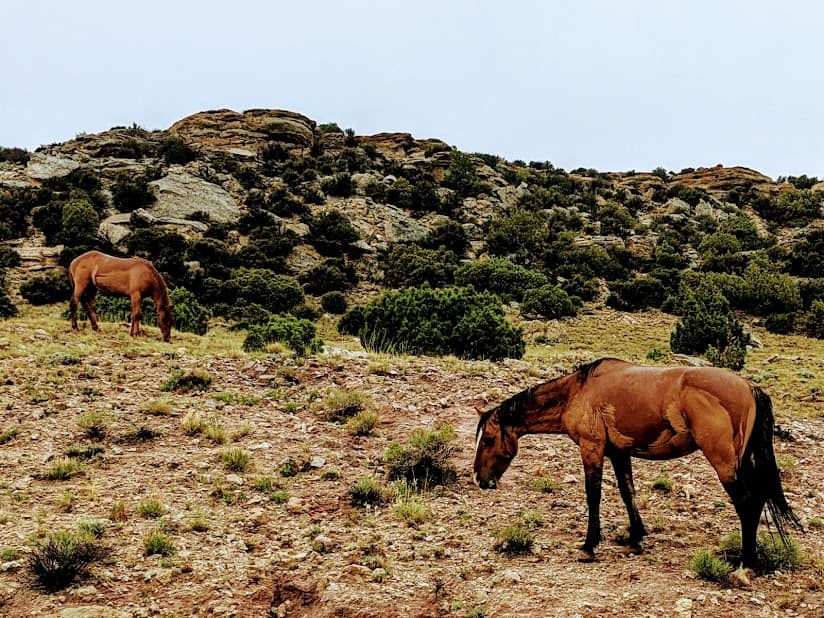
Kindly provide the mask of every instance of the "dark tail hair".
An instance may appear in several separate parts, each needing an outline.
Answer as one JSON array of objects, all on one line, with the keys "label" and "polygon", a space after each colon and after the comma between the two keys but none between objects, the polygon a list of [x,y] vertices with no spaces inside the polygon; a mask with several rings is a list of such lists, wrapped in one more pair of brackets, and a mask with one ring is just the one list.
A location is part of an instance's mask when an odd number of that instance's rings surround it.
[{"label": "dark tail hair", "polygon": [[760,485],[766,497],[766,507],[784,544],[789,543],[785,530],[785,525],[790,524],[802,530],[800,521],[786,501],[780,479],[780,475],[774,454],[773,443],[774,419],[771,398],[758,387],[753,387],[752,392],[756,405],[755,420],[750,439],[745,451],[742,463],[744,468],[751,468],[752,474],[751,482]]}]

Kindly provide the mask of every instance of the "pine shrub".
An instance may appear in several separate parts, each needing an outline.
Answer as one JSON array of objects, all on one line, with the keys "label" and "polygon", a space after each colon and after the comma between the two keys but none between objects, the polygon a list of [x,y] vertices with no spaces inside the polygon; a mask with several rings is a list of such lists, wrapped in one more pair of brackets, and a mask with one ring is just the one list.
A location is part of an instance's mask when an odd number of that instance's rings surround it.
[{"label": "pine shrub", "polygon": [[546,285],[539,288],[526,290],[520,309],[523,316],[537,316],[547,319],[557,319],[562,317],[573,316],[577,315],[577,308],[574,297],[570,297],[563,289],[555,285]]},{"label": "pine shrub", "polygon": [[250,326],[243,344],[244,351],[263,351],[269,343],[280,342],[299,354],[303,354],[307,352],[318,352],[323,344],[316,336],[316,327],[312,321],[288,315],[273,316],[267,323]]},{"label": "pine shrub", "polygon": [[505,357],[519,358],[524,354],[525,346],[521,330],[510,325],[506,320],[499,299],[492,294],[476,291],[471,288],[407,288],[397,291],[388,291],[365,307],[363,311],[363,327],[358,331],[362,343],[369,351],[436,355],[454,354],[463,358],[487,359],[498,360]]},{"label": "pine shrub", "polygon": [[21,285],[20,291],[23,298],[34,305],[41,305],[67,301],[70,297],[72,292],[71,286],[67,274],[62,268],[46,275],[33,277]]},{"label": "pine shrub", "polygon": [[472,286],[477,290],[487,291],[500,295],[503,299],[520,298],[525,290],[543,287],[549,283],[547,277],[542,273],[515,264],[507,259],[497,258],[479,260],[462,265],[455,271],[455,283],[459,286]]}]

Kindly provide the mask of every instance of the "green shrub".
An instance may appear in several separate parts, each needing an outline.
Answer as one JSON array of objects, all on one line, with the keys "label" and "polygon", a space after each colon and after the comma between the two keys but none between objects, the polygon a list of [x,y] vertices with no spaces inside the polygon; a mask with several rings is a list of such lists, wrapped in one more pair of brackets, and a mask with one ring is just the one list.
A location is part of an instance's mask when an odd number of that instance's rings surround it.
[{"label": "green shrub", "polygon": [[402,177],[395,180],[392,184],[385,188],[385,198],[386,202],[398,207],[408,209],[412,207],[413,203],[413,192],[411,183],[405,178]]},{"label": "green shrub", "polygon": [[523,209],[519,209],[509,214],[494,218],[489,223],[485,238],[489,253],[494,256],[516,255],[519,262],[531,262],[534,255],[539,255],[541,247],[547,240],[549,233],[546,217],[542,213],[531,212]]},{"label": "green shrub", "polygon": [[287,312],[305,301],[303,290],[297,280],[292,277],[277,274],[268,269],[250,268],[240,268],[233,272],[231,278],[223,285],[221,298],[233,303],[241,301],[258,304],[273,313]]},{"label": "green shrub", "polygon": [[16,316],[18,312],[16,307],[9,296],[7,291],[4,277],[2,271],[0,271],[0,318],[4,319]]},{"label": "green shrub", "polygon": [[547,319],[556,319],[577,314],[577,308],[573,299],[560,287],[553,285],[546,285],[539,288],[529,289],[524,292],[523,300],[520,309],[523,316],[537,316]]},{"label": "green shrub", "polygon": [[390,480],[404,480],[408,485],[421,489],[427,489],[436,485],[445,485],[457,479],[457,472],[450,458],[457,452],[454,444],[455,432],[453,426],[445,425],[436,430],[417,429],[413,431],[408,442],[404,444],[392,441],[387,449],[384,459]]},{"label": "green shrub", "polygon": [[379,424],[380,420],[379,416],[373,412],[364,410],[357,413],[346,422],[345,428],[348,434],[359,436],[366,436],[371,435],[375,427]]},{"label": "green shrub", "polygon": [[703,240],[698,248],[702,258],[702,270],[721,272],[740,272],[746,263],[746,256],[741,253],[742,249],[740,241],[734,235],[721,232],[716,232]]},{"label": "green shrub", "polygon": [[670,493],[673,488],[673,481],[667,477],[659,477],[655,479],[652,485],[652,489],[658,491],[665,493]]},{"label": "green shrub", "polygon": [[437,287],[450,284],[453,279],[455,270],[458,264],[458,258],[453,252],[442,249],[426,249],[414,244],[394,244],[384,256],[382,262],[384,273],[384,285],[394,288],[427,285]]},{"label": "green shrub", "polygon": [[606,235],[614,235],[625,237],[629,235],[634,230],[638,223],[625,207],[613,201],[609,201],[598,209],[596,217],[600,223],[600,233]]},{"label": "green shrub", "polygon": [[307,239],[322,255],[333,256],[339,256],[351,250],[351,245],[359,239],[359,235],[347,217],[338,211],[332,210],[321,213],[309,222],[310,232]]},{"label": "green shrub", "polygon": [[143,208],[153,203],[157,199],[149,187],[149,178],[144,175],[137,175],[127,172],[120,172],[116,177],[114,182],[111,187],[113,204],[116,209],[122,212],[131,212],[139,208]]},{"label": "green shrub", "polygon": [[762,198],[755,201],[753,205],[760,215],[766,219],[784,225],[800,227],[807,225],[814,219],[821,217],[822,195],[808,190],[791,189],[782,191],[775,197]]},{"label": "green shrub", "polygon": [[171,135],[162,141],[158,149],[158,155],[162,157],[169,164],[185,164],[197,158],[197,153],[181,138],[175,135]]},{"label": "green shrub", "polygon": [[485,290],[499,295],[504,299],[521,297],[524,290],[538,288],[548,285],[549,281],[544,274],[515,264],[507,259],[494,258],[490,259],[483,259],[461,265],[454,273],[456,285],[463,286],[472,286],[477,290]]},{"label": "green shrub", "polygon": [[790,272],[795,275],[816,278],[824,278],[824,230],[816,230],[810,232],[799,242],[795,246],[792,251],[790,259]]},{"label": "green shrub", "polygon": [[13,248],[2,245],[0,245],[0,271],[1,273],[4,269],[16,267],[21,264],[21,258],[19,253]]},{"label": "green shrub", "polygon": [[804,317],[804,330],[808,336],[820,339],[824,339],[824,301],[817,300],[812,303],[809,311]]},{"label": "green shrub", "polygon": [[68,458],[59,458],[52,463],[45,475],[48,480],[64,481],[85,473],[85,467],[74,459]]},{"label": "green shrub", "polygon": [[348,305],[348,301],[344,293],[337,291],[331,291],[333,292],[328,292],[321,297],[321,306],[324,311],[331,314],[340,315],[346,312]]},{"label": "green shrub", "polygon": [[358,306],[353,308],[346,313],[338,320],[337,327],[338,332],[342,335],[348,335],[359,336],[364,326],[364,307]]},{"label": "green shrub", "polygon": [[7,162],[25,165],[29,160],[31,155],[27,150],[17,147],[0,147],[0,162]]},{"label": "green shrub", "polygon": [[816,278],[801,282],[800,286],[800,290],[802,301],[802,305],[805,309],[809,309],[814,301],[819,300],[824,301],[824,278]]},{"label": "green shrub", "polygon": [[354,184],[351,175],[346,171],[324,179],[321,183],[321,187],[324,192],[329,195],[337,196],[346,198],[351,196],[354,192]]},{"label": "green shrub", "polygon": [[71,295],[72,291],[67,274],[64,270],[60,269],[45,275],[33,277],[21,285],[20,292],[23,297],[29,302],[34,305],[41,305],[67,301]]},{"label": "green shrub", "polygon": [[85,573],[89,565],[103,556],[103,550],[96,545],[94,537],[83,532],[67,530],[57,530],[48,533],[42,538],[34,542],[30,553],[28,566],[30,570],[42,586],[48,590],[58,590],[67,587],[79,576]]},{"label": "green shrub", "polygon": [[699,551],[691,558],[689,566],[701,579],[722,583],[726,577],[733,569],[732,565],[726,561],[715,556],[712,551],[704,549]]},{"label": "green shrub", "polygon": [[307,272],[301,275],[299,279],[308,293],[316,295],[320,295],[332,291],[344,291],[358,282],[358,277],[354,267],[351,263],[347,263],[340,259],[327,259],[316,265]]},{"label": "green shrub", "polygon": [[349,490],[350,499],[353,505],[358,506],[377,506],[383,504],[386,500],[384,491],[380,484],[373,478],[364,476],[351,486]]},{"label": "green shrub", "polygon": [[193,293],[183,288],[177,288],[170,293],[170,301],[173,307],[174,319],[174,327],[181,331],[190,332],[200,335],[204,335],[208,329],[209,312],[204,306],[200,304]]},{"label": "green shrub", "polygon": [[606,302],[608,306],[623,310],[642,310],[661,307],[664,301],[671,291],[663,282],[652,276],[634,279],[628,282],[610,282],[611,293]]},{"label": "green shrub", "polygon": [[768,332],[779,334],[789,334],[793,332],[795,328],[796,314],[790,313],[777,313],[775,314],[768,315],[765,321],[765,327]]},{"label": "green shrub", "polygon": [[474,160],[469,156],[456,150],[451,152],[450,157],[450,164],[445,177],[445,181],[446,185],[456,191],[456,193],[463,197],[474,197],[484,190],[484,185],[479,179],[476,172]]},{"label": "green shrub", "polygon": [[269,343],[278,342],[287,346],[298,354],[302,354],[319,351],[322,343],[316,336],[316,327],[311,321],[289,315],[273,316],[267,323],[250,326],[242,348],[246,351],[262,351]]},{"label": "green shrub", "polygon": [[719,227],[719,232],[735,236],[739,241],[744,250],[749,250],[756,249],[762,245],[755,222],[748,216],[743,214],[739,214],[722,221]]},{"label": "green shrub", "polygon": [[61,216],[61,229],[59,237],[63,244],[70,246],[87,245],[94,244],[97,239],[97,234],[100,222],[100,217],[90,202],[86,199],[72,199],[63,206]]},{"label": "green shrub", "polygon": [[802,301],[800,287],[796,280],[785,274],[772,272],[752,262],[745,270],[742,277],[743,283],[740,298],[728,297],[731,303],[755,315],[764,316],[775,313],[792,313],[802,308]]},{"label": "green shrub", "polygon": [[748,339],[743,332],[743,326],[734,316],[727,300],[720,292],[703,284],[695,291],[684,289],[682,305],[683,314],[670,338],[670,346],[673,352],[689,354],[707,354],[711,347],[716,351],[712,354],[717,362],[729,361],[733,364],[723,365],[736,370],[743,367]]},{"label": "green shrub", "polygon": [[559,488],[559,483],[551,477],[546,476],[542,476],[534,479],[530,480],[527,486],[532,490],[544,493],[551,493],[555,491]]},{"label": "green shrub", "polygon": [[359,332],[362,344],[370,351],[436,355],[454,354],[463,358],[489,359],[496,360],[506,357],[521,358],[525,348],[522,332],[506,321],[499,300],[491,294],[478,292],[471,288],[407,288],[397,291],[388,291],[365,307],[363,313],[363,325]]},{"label": "green shrub", "polygon": [[449,220],[434,227],[420,242],[421,246],[430,249],[442,249],[452,252],[458,257],[462,257],[469,247],[469,242],[466,231],[462,225],[456,221]]}]

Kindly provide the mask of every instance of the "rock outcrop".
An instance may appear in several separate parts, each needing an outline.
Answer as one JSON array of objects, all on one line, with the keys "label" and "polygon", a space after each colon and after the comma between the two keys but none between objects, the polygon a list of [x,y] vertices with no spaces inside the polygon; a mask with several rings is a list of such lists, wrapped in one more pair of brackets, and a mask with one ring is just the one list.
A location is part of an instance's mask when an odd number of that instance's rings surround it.
[{"label": "rock outcrop", "polygon": [[187,219],[192,213],[200,211],[207,213],[212,220],[219,222],[235,222],[240,216],[240,209],[232,196],[222,187],[178,169],[149,184],[155,192],[157,200],[151,207],[149,212],[156,217],[165,218]]}]

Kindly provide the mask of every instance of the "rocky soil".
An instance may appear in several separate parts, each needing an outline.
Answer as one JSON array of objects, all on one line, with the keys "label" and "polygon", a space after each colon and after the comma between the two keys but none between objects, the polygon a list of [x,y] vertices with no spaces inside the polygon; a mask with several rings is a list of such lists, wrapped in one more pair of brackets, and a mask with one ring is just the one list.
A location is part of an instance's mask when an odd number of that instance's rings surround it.
[{"label": "rocky soil", "polygon": [[[576,446],[564,436],[524,437],[520,452],[497,491],[481,491],[470,480],[477,412],[525,387],[568,371],[572,361],[549,364],[518,362],[499,364],[365,355],[341,350],[300,362],[288,356],[195,355],[192,335],[168,347],[147,341],[132,344],[119,326],[105,324],[102,336],[68,333],[64,322],[53,320],[39,331],[9,321],[2,334],[0,417],[2,428],[18,427],[20,433],[0,448],[0,548],[16,548],[19,557],[0,564],[0,615],[11,617],[48,616],[466,616],[478,608],[486,616],[824,616],[824,530],[813,525],[799,538],[808,560],[798,571],[757,576],[747,588],[729,588],[695,578],[688,569],[689,558],[700,548],[717,547],[720,537],[737,529],[737,519],[710,467],[699,453],[669,463],[636,461],[635,472],[641,512],[651,533],[642,554],[634,555],[620,543],[627,520],[611,472],[605,475],[602,521],[605,538],[595,564],[578,563],[575,552],[586,531],[583,479]],[[428,511],[423,522],[410,527],[398,514],[393,501],[379,508],[352,507],[347,491],[361,476],[373,476],[389,487],[382,459],[391,440],[405,441],[413,430],[446,423],[455,426],[457,482],[420,496]],[[103,518],[108,524],[100,541],[107,549],[107,557],[91,567],[89,575],[56,594],[38,588],[25,566],[32,536],[41,531],[72,527],[89,518]],[[788,499],[805,523],[824,516],[824,422],[819,408],[804,419],[786,417],[776,405],[783,438],[775,442]],[[352,437],[340,425],[322,420],[325,397],[333,387],[370,394],[381,420],[374,436]],[[91,443],[76,423],[90,409],[109,413],[102,454],[90,461],[84,474],[65,481],[47,481],[43,473],[70,446]],[[537,510],[542,515],[531,554],[511,556],[495,551],[493,531]],[[206,392],[167,395],[158,390],[174,368],[207,370],[214,380]],[[223,445],[184,432],[180,422],[188,411],[219,420],[230,439]],[[175,540],[176,553],[168,558],[144,555],[143,537],[160,527]],[[221,464],[221,452],[238,445],[252,455],[249,470],[231,473]],[[143,518],[136,510],[147,498],[163,503],[162,519]],[[538,477],[551,477],[558,484],[550,494],[528,488],[529,481]],[[260,476],[271,476],[280,494],[261,492],[254,485]],[[282,466],[289,456],[304,470],[292,477],[281,477]],[[653,481],[664,475],[674,482],[670,493],[652,490]],[[123,501],[126,519],[112,522],[112,506]],[[159,434],[140,441],[134,431],[142,426]],[[166,396],[170,409],[149,405]]]}]

